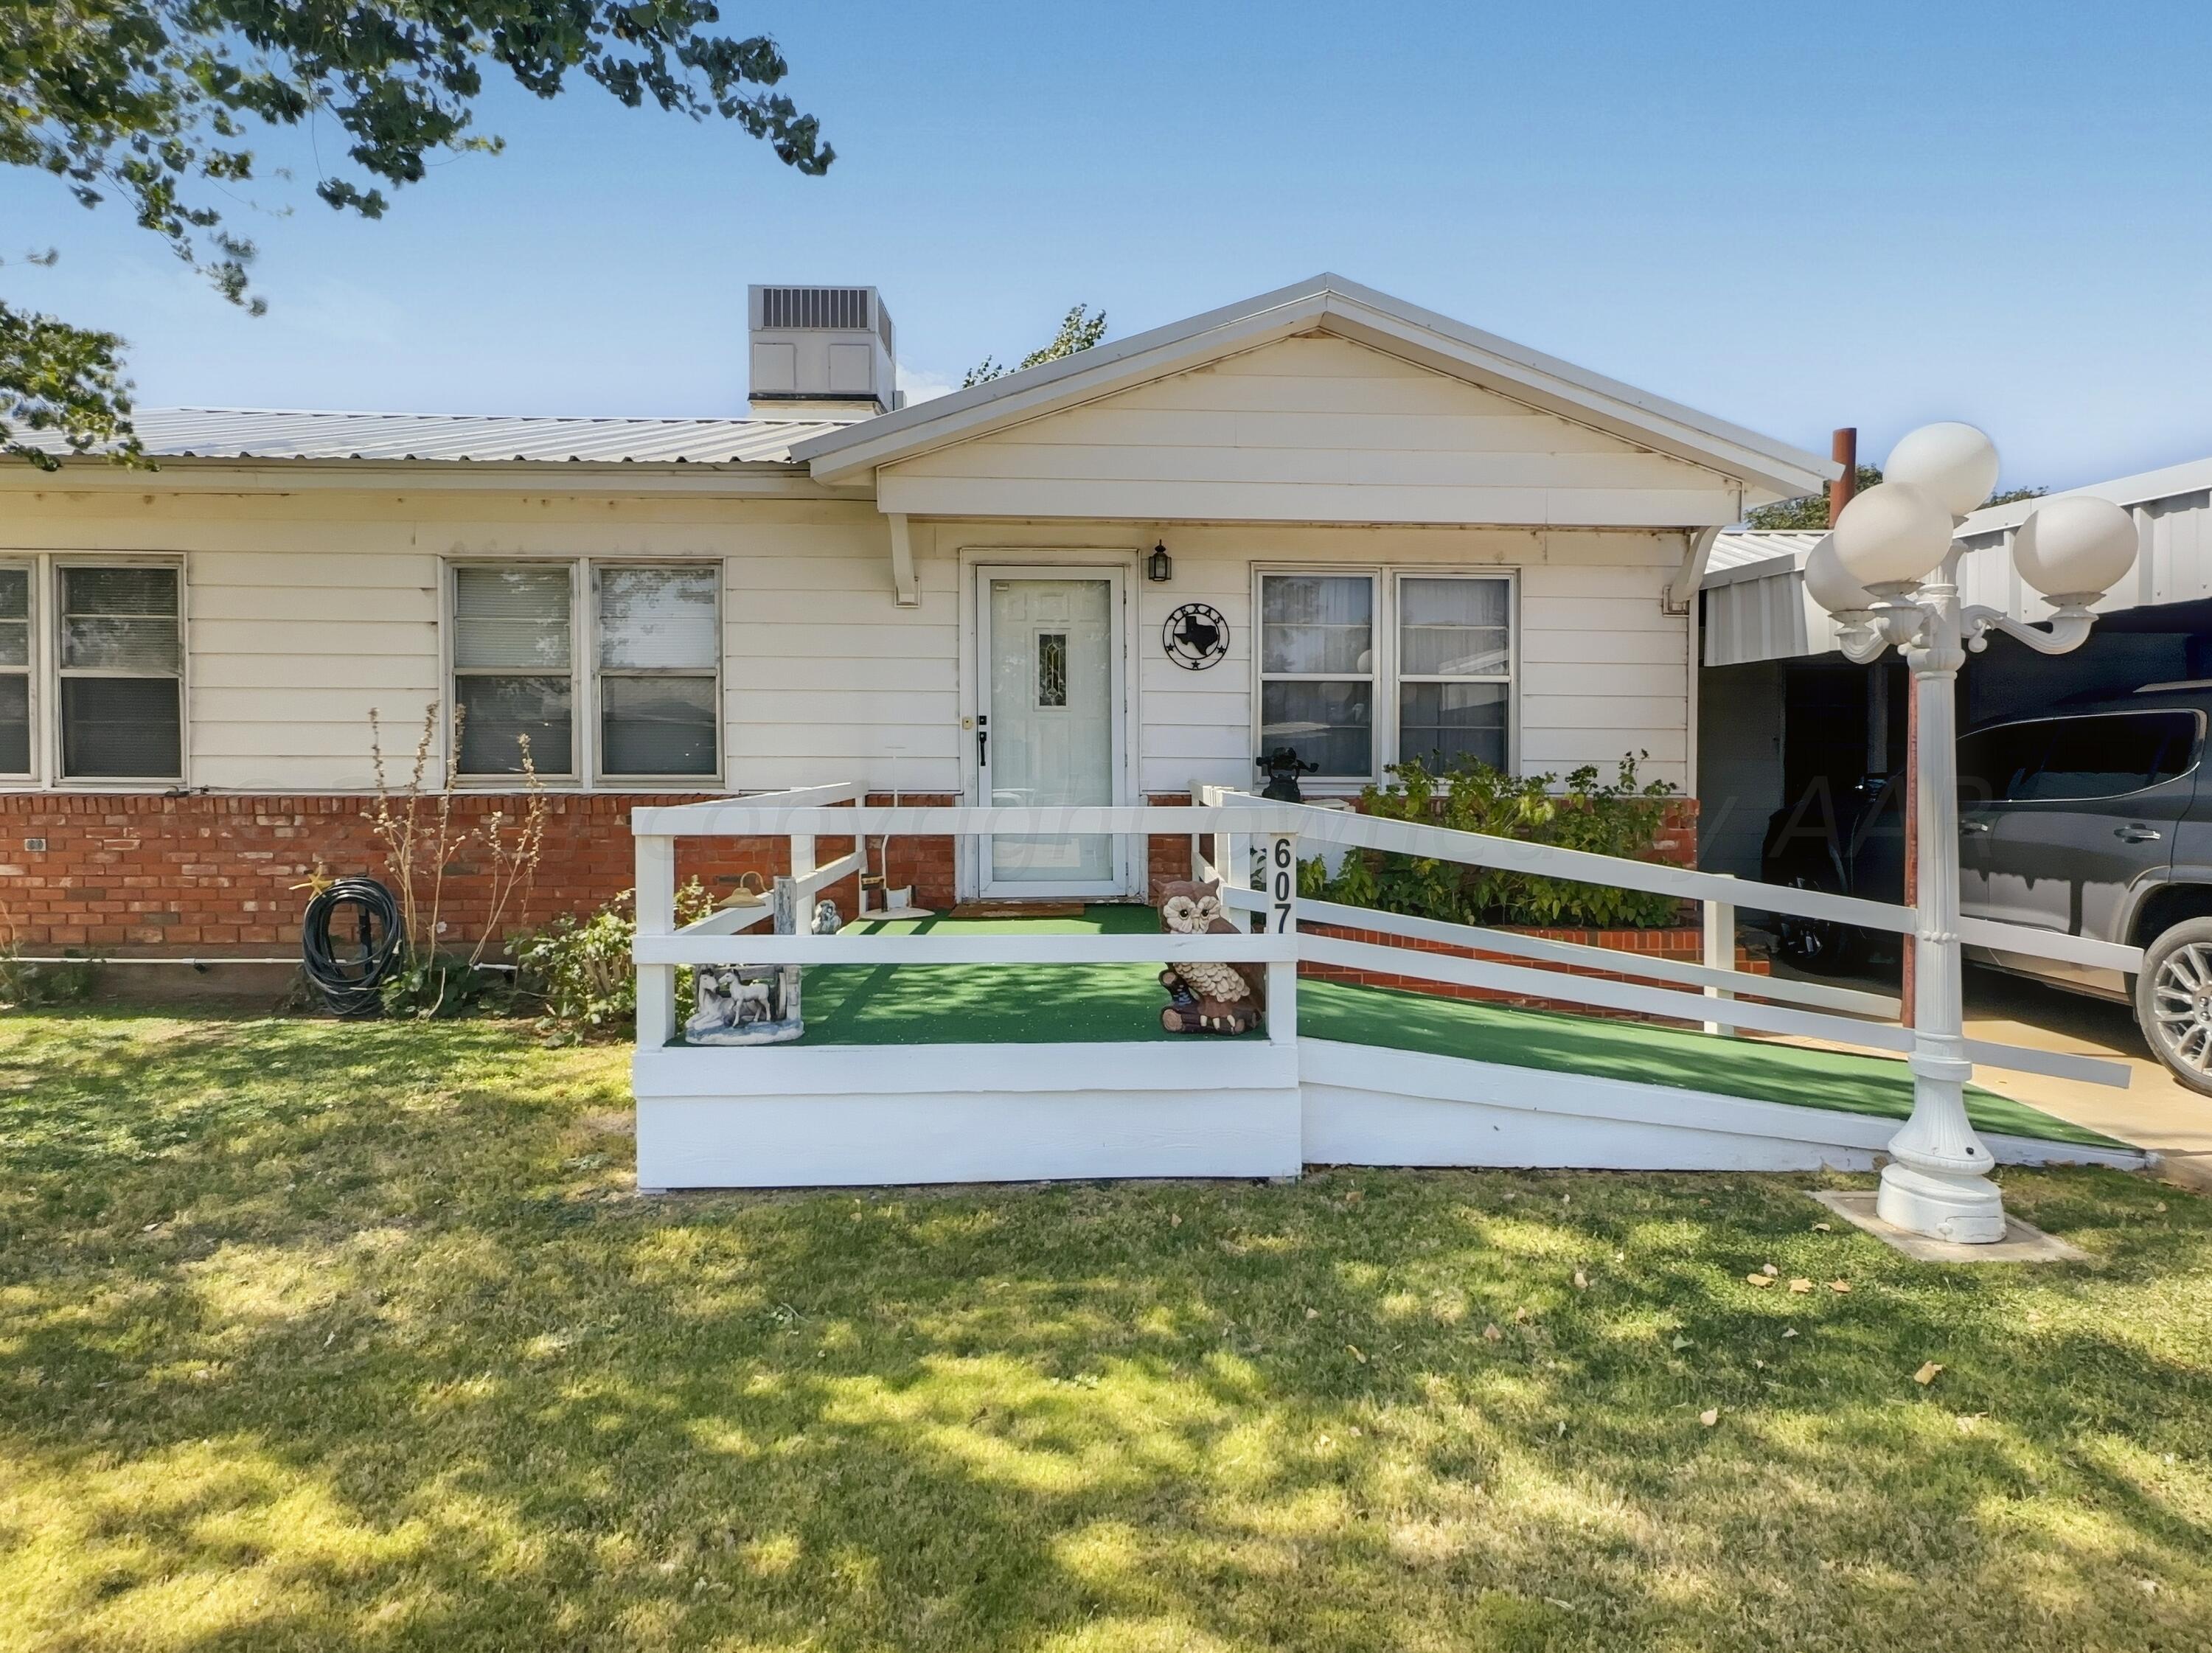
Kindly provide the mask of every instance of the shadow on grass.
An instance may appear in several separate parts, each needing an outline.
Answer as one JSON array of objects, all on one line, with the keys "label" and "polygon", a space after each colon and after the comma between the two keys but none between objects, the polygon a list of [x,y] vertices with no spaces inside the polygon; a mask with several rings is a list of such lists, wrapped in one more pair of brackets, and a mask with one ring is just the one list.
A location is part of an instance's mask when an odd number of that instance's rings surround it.
[{"label": "shadow on grass", "polygon": [[[497,1024],[418,1027],[86,1015],[0,1022],[0,1647],[68,1649],[898,1647],[1889,1647],[1942,1632],[1960,1649],[2184,1645],[2212,1612],[2211,1206],[2112,1173],[2010,1175],[2014,1206],[2090,1249],[2094,1265],[2044,1269],[1913,1266],[1855,1231],[1820,1233],[1802,1178],[1332,1171],[1293,1186],[1167,1185],[630,1199],[623,1048],[546,1053]],[[1786,1284],[1755,1290],[1742,1277],[1771,1261]]]}]

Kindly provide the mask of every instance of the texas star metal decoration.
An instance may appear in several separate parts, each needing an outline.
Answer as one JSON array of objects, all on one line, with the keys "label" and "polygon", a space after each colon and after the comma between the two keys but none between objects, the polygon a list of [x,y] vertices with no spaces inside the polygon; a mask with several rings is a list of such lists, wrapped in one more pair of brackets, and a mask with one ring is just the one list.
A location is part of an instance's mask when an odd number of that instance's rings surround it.
[{"label": "texas star metal decoration", "polygon": [[1164,646],[1168,657],[1186,670],[1200,671],[1210,668],[1225,656],[1229,643],[1229,627],[1221,613],[1208,605],[1193,602],[1180,605],[1167,617],[1163,631]]}]

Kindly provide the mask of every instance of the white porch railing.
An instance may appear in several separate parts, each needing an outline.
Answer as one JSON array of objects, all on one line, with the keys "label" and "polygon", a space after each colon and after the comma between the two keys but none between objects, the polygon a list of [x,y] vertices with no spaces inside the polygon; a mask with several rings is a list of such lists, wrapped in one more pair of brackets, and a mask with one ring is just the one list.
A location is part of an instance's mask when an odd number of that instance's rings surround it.
[{"label": "white porch railing", "polygon": [[[1041,808],[865,805],[857,783],[635,811],[640,1048],[665,1046],[675,1033],[674,972],[684,965],[1061,964],[1218,960],[1267,966],[1269,1042],[1285,1046],[1297,1040],[1296,976],[1302,961],[1667,1018],[1729,1032],[1739,1029],[1881,1052],[1909,1052],[1914,1042],[1893,997],[1825,984],[1786,981],[1735,969],[1733,910],[1742,906],[1909,934],[1916,915],[1901,906],[1261,798],[1225,788],[1194,787],[1192,805]],[[775,935],[755,930],[770,908],[723,909],[680,929],[675,923],[676,843],[685,837],[787,836],[797,912],[805,913],[820,890],[861,869],[867,836],[987,836],[996,834],[1189,836],[1195,876],[1221,878],[1225,908],[1252,916],[1252,932],[1236,936],[983,934]],[[1328,847],[1374,849],[1666,895],[1699,903],[1706,921],[1698,963],[1297,897],[1299,855]],[[1972,944],[2129,971],[2141,968],[2140,949],[1971,919],[1960,929]],[[1976,1063],[2124,1087],[2129,1073],[2121,1064],[1989,1042],[1968,1041],[1967,1054]],[[1301,922],[1384,935],[1415,945],[1388,945],[1302,930]],[[851,839],[853,852],[818,865],[814,847],[819,838]],[[1255,846],[1261,847],[1267,888],[1252,888]],[[1471,957],[1432,951],[1438,945],[1496,957]],[[741,1063],[762,1054],[741,1049],[720,1054]]]}]

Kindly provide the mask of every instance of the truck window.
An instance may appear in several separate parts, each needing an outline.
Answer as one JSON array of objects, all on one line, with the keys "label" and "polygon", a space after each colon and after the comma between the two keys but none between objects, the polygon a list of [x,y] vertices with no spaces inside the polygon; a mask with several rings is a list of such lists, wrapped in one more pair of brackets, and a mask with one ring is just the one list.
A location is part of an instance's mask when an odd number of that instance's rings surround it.
[{"label": "truck window", "polygon": [[2082,800],[2124,796],[2178,777],[2191,767],[2197,735],[2197,717],[2185,710],[2052,719],[2016,728],[2040,727],[2046,734],[2033,750],[2033,762],[2024,762],[2010,772],[1997,795],[2007,801]]},{"label": "truck window", "polygon": [[2040,720],[1987,728],[1965,737],[1958,745],[1959,803],[1961,810],[1970,810],[2015,797],[2021,782],[2041,767],[2052,726],[2051,720]]}]

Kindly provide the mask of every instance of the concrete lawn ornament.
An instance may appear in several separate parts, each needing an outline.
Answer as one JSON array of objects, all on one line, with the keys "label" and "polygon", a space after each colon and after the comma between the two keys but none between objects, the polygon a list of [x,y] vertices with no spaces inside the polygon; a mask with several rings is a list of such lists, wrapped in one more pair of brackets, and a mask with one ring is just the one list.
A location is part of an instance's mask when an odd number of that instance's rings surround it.
[{"label": "concrete lawn ornament", "polygon": [[686,1021],[683,1033],[687,1042],[703,1045],[747,1045],[790,1042],[803,1034],[803,1024],[795,1015],[783,966],[748,969],[702,967],[695,971],[696,1013]]},{"label": "concrete lawn ornament", "polygon": [[[1161,1011],[1162,1027],[1171,1033],[1202,1033],[1229,1036],[1246,1033],[1260,1024],[1263,1008],[1261,968],[1215,961],[1190,961],[1163,969],[1159,980],[1170,994],[1170,1003]],[[1161,886],[1160,912],[1164,929],[1173,934],[1234,934],[1241,932],[1223,913],[1218,880],[1206,882],[1170,881]]]},{"label": "concrete lawn ornament", "polygon": [[[745,1046],[788,1042],[803,1037],[802,971],[797,964],[747,967],[700,967],[695,971],[696,1012],[684,1024],[684,1040],[693,1045]],[[775,934],[787,935],[798,933],[801,910],[797,884],[788,878],[776,878],[770,900]],[[817,902],[805,921],[811,934],[836,934],[842,926],[836,902],[825,898]]]}]

